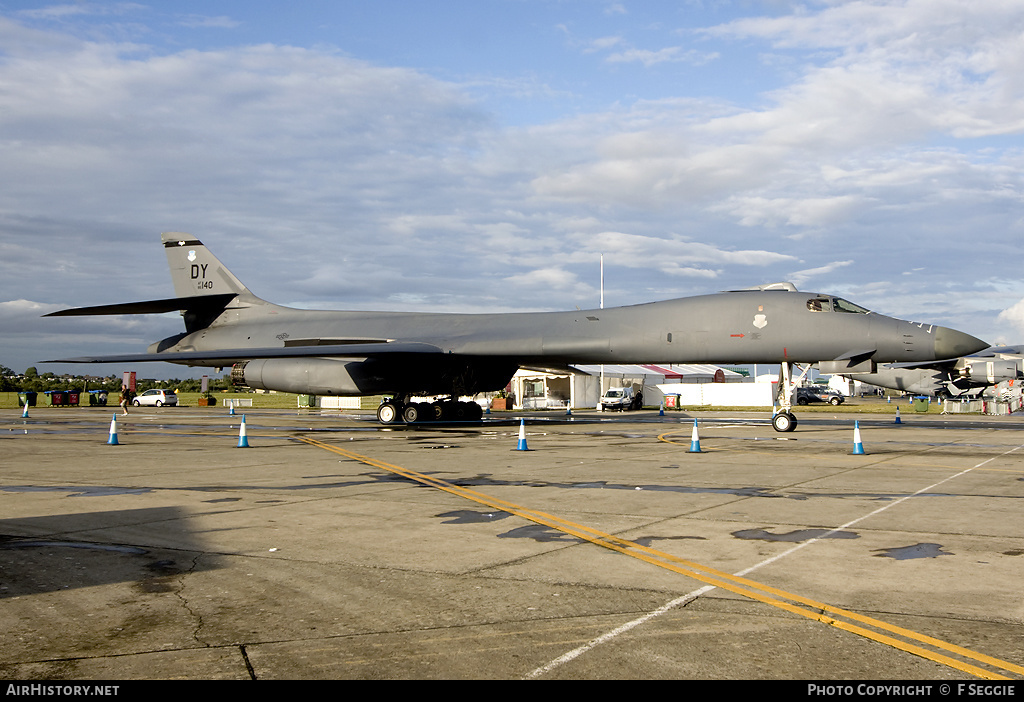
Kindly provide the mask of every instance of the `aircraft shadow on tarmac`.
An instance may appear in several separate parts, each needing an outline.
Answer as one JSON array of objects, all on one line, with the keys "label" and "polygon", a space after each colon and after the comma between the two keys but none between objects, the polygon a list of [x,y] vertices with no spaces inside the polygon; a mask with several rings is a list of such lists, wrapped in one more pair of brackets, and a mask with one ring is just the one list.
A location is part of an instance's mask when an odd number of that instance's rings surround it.
[{"label": "aircraft shadow on tarmac", "polygon": [[[196,536],[187,532],[188,513],[178,507],[159,507],[131,510],[117,510],[6,519],[0,519],[0,599],[71,589],[130,582],[144,591],[153,592],[171,588],[169,580],[185,572],[191,573],[220,568],[217,557],[205,554],[207,550]],[[151,530],[154,538],[165,542],[168,525],[176,525],[173,549],[116,542],[101,535],[110,530],[130,529],[143,532]]]}]

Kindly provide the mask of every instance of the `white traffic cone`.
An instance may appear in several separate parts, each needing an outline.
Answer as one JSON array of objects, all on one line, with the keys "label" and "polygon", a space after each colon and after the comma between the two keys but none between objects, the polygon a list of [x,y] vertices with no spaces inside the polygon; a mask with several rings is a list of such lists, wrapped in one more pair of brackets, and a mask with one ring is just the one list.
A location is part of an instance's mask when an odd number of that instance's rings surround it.
[{"label": "white traffic cone", "polygon": [[693,426],[691,437],[691,446],[689,452],[694,453],[698,453],[702,452],[700,446],[697,421],[695,418]]},{"label": "white traffic cone", "polygon": [[864,455],[865,453],[862,441],[859,426],[859,421],[855,421],[854,438],[854,446],[853,455]]},{"label": "white traffic cone", "polygon": [[237,447],[242,448],[248,448],[249,446],[247,438],[246,427],[246,423],[245,416],[243,413],[239,433],[239,441]]},{"label": "white traffic cone", "polygon": [[233,417],[236,413],[235,412],[234,401],[232,400],[228,400],[229,406],[229,415]]},{"label": "white traffic cone", "polygon": [[895,419],[895,424],[901,424],[900,411],[898,406],[897,405]]},{"label": "white traffic cone", "polygon": [[109,445],[119,445],[117,434],[116,413],[112,417],[109,430],[109,435],[107,443]]},{"label": "white traffic cone", "polygon": [[525,425],[525,420],[521,419],[520,431],[519,432],[518,445],[516,450],[521,451],[528,451],[526,438]]},{"label": "white traffic cone", "polygon": [[29,418],[29,414],[28,409],[29,405],[27,400],[26,402],[23,411],[22,418]]}]

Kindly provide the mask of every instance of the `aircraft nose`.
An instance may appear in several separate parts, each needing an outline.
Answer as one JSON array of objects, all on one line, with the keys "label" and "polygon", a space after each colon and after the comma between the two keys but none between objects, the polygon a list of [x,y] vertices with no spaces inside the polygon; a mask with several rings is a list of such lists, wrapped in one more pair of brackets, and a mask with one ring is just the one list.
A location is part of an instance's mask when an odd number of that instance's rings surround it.
[{"label": "aircraft nose", "polygon": [[947,327],[935,327],[934,351],[936,359],[950,359],[977,353],[989,347],[987,343],[968,334]]}]

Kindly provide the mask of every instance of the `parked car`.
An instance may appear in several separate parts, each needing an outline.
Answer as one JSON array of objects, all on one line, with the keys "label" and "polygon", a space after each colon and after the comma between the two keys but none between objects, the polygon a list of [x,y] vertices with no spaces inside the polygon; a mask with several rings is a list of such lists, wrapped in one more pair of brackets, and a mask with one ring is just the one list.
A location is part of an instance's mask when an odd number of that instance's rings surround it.
[{"label": "parked car", "polygon": [[602,411],[614,410],[621,411],[642,409],[643,403],[642,392],[635,391],[633,387],[613,387],[608,389],[600,400]]},{"label": "parked car", "polygon": [[133,406],[155,406],[159,407],[164,405],[175,406],[178,404],[178,398],[173,390],[159,389],[150,389],[136,396],[133,401]]},{"label": "parked car", "polygon": [[829,388],[819,388],[814,386],[797,388],[796,395],[797,404],[802,405],[806,405],[813,402],[827,402],[835,406],[843,403],[845,399],[843,395],[836,391]]}]

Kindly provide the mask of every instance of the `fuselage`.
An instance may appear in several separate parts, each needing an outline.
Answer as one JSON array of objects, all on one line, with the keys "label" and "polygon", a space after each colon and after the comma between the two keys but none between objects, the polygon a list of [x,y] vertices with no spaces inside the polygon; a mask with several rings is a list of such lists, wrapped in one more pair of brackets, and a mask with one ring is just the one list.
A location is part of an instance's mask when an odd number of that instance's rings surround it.
[{"label": "fuselage", "polygon": [[[537,363],[812,363],[857,355],[879,363],[925,361],[970,354],[987,345],[972,336],[944,327],[910,322],[870,312],[832,296],[801,292],[752,290],[722,293],[621,307],[561,312],[466,314],[299,310],[241,298],[207,328],[159,343],[160,351],[207,351],[296,345],[392,341],[415,342],[432,345],[446,355],[514,358],[521,366]],[[226,365],[242,358],[234,356],[215,360],[189,361],[189,365]]]}]

